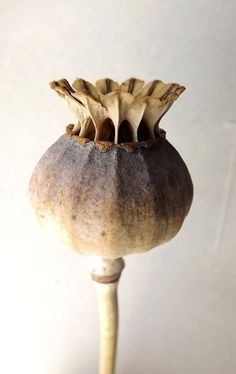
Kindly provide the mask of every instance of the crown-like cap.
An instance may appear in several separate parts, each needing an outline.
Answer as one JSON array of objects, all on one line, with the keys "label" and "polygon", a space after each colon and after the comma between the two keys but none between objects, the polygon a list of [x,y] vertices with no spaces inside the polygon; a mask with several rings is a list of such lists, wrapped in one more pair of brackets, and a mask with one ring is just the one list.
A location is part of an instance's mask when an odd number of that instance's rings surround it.
[{"label": "crown-like cap", "polygon": [[87,138],[96,142],[103,141],[111,142],[111,144],[118,144],[126,142],[141,142],[150,139],[155,139],[160,135],[159,124],[160,120],[169,109],[173,103],[186,88],[175,83],[165,83],[160,80],[154,80],[144,85],[144,81],[135,78],[131,78],[120,84],[108,78],[96,81],[96,86],[78,77],[71,86],[66,79],[51,82],[50,85],[60,96],[64,98],[68,106],[75,116],[77,121],[76,125],[69,127],[70,135],[76,135],[80,138]]}]

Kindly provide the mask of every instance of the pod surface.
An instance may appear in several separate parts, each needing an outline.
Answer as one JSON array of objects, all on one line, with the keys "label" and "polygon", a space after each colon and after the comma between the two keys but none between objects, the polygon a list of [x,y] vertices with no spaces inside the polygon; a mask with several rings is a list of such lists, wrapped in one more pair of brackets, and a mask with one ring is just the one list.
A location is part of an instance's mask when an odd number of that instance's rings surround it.
[{"label": "pod surface", "polygon": [[91,255],[97,255],[107,258],[115,258],[134,253],[145,252],[169,240],[178,233],[189,210],[193,196],[193,187],[190,175],[184,162],[177,151],[166,139],[162,138],[153,148],[138,147],[132,152],[128,152],[123,148],[115,145],[105,152],[101,152],[92,140],[82,146],[74,137],[63,135],[47,150],[36,166],[31,179],[29,190],[30,198],[40,224],[45,230],[82,254]]}]

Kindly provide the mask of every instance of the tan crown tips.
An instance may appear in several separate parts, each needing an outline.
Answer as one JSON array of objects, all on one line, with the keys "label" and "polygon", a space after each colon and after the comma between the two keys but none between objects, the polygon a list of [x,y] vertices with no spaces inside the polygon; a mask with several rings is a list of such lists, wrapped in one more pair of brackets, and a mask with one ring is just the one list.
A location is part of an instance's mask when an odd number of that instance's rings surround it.
[{"label": "tan crown tips", "polygon": [[49,83],[51,89],[55,89],[55,87],[57,87],[59,85],[57,81],[53,81]]}]

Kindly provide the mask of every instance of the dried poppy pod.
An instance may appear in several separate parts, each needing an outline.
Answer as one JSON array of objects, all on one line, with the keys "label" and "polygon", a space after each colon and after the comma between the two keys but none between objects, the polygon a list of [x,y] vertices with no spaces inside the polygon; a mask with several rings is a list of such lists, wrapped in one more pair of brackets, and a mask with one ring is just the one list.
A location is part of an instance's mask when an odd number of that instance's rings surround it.
[{"label": "dried poppy pod", "polygon": [[81,79],[76,79],[72,86],[64,79],[52,82],[51,86],[65,101],[76,117],[76,125],[67,125],[66,134],[61,136],[46,152],[38,163],[31,178],[29,190],[32,203],[38,219],[43,228],[59,237],[69,246],[86,255],[97,255],[111,260],[132,253],[144,252],[173,238],[179,231],[191,205],[193,194],[193,186],[187,167],[177,151],[165,138],[165,131],[159,128],[160,120],[185,88],[177,84],[166,84],[157,79],[145,85],[142,80],[131,78],[120,85],[110,79],[101,79],[94,85]]}]

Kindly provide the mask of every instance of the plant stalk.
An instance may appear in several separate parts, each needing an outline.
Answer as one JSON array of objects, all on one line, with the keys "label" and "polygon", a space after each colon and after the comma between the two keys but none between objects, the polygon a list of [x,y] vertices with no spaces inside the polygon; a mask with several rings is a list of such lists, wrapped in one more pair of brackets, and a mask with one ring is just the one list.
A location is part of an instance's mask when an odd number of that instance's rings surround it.
[{"label": "plant stalk", "polygon": [[100,349],[99,370],[99,374],[114,374],[115,372],[116,353],[117,349],[118,327],[118,307],[117,288],[120,276],[124,266],[124,262],[122,258],[110,260],[94,256],[89,259],[89,270],[95,285],[97,295],[100,324]]}]

